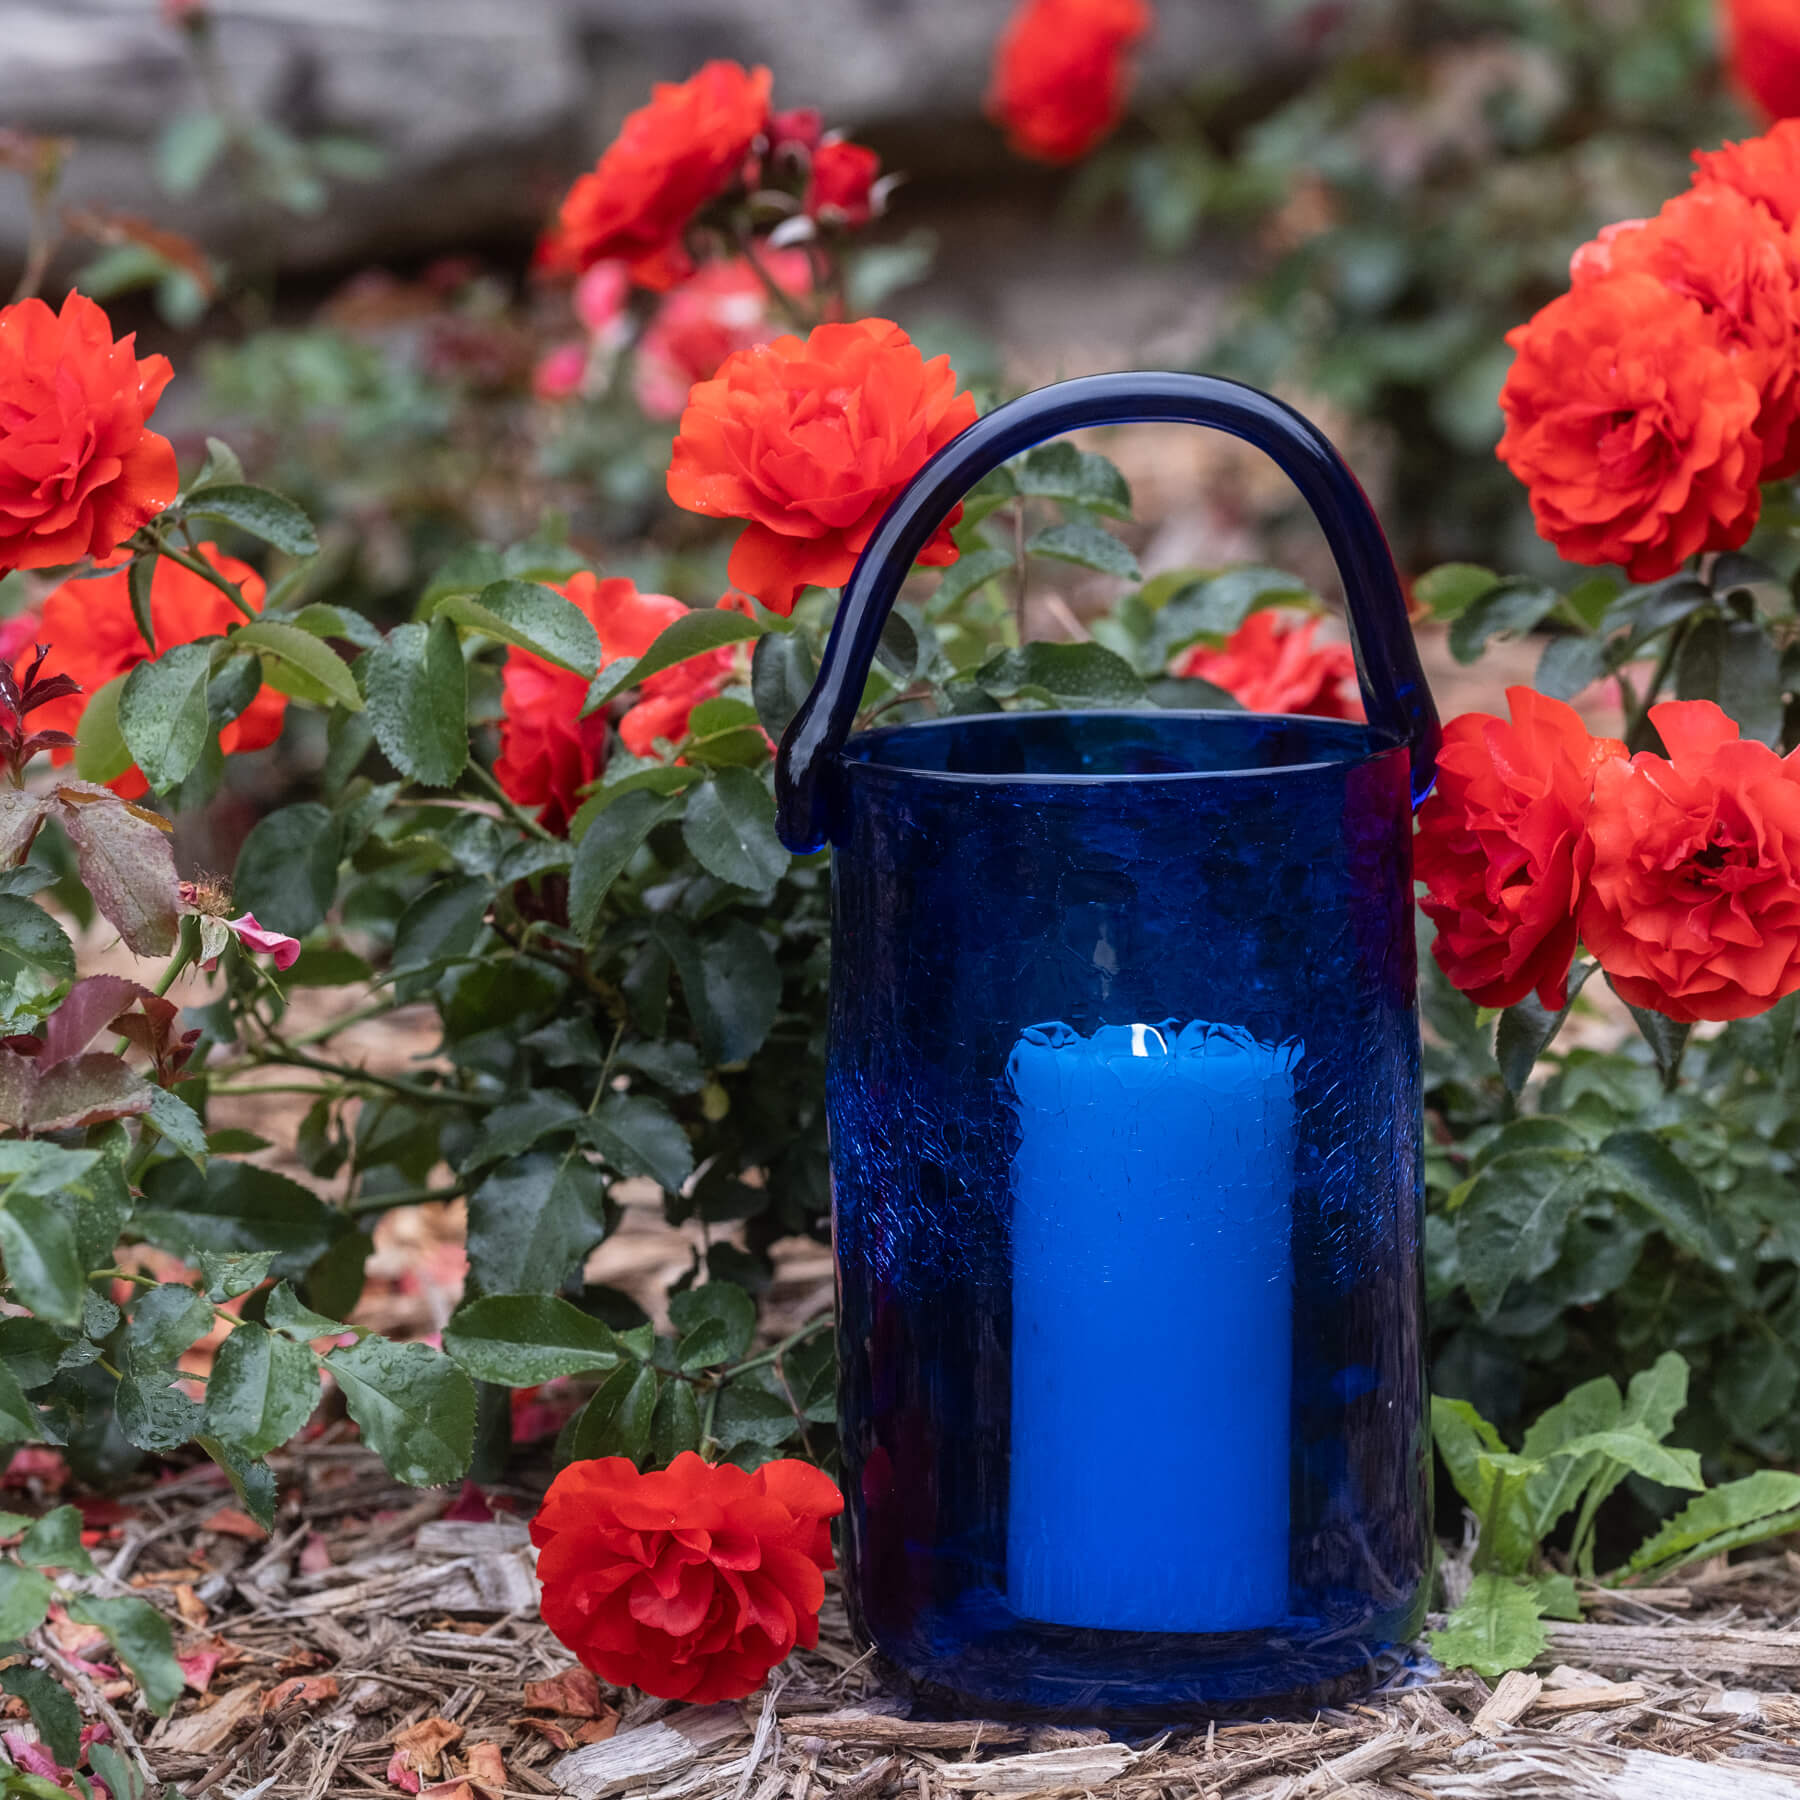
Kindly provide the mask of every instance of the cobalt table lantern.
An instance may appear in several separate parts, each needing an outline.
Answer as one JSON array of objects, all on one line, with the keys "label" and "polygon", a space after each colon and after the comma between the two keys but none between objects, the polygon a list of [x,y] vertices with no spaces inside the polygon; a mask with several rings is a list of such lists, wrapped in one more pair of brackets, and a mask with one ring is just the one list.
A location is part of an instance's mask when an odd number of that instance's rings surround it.
[{"label": "cobalt table lantern", "polygon": [[[1278,401],[1214,377],[1134,372],[1066,382],[997,409],[940,452],[896,501],[855,569],[810,697],[785,736],[778,771],[781,834],[794,851],[832,847],[834,928],[827,1097],[834,1196],[847,1582],[853,1618],[926,1707],[1064,1719],[1143,1720],[1367,1685],[1379,1656],[1419,1629],[1430,1566],[1429,1448],[1421,1352],[1421,1101],[1409,821],[1431,782],[1439,735],[1386,540],[1354,478],[1316,428]],[[1184,421],[1226,431],[1265,451],[1294,482],[1325,528],[1346,592],[1368,722],[1154,709],[957,716],[849,735],[885,617],[916,555],[967,487],[1009,457],[1069,429],[1133,421]]]}]

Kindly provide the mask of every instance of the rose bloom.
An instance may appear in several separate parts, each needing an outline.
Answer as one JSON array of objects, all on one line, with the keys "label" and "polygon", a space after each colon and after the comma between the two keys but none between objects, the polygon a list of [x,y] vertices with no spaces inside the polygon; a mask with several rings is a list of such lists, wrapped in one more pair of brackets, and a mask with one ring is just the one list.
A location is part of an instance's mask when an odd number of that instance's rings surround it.
[{"label": "rose bloom", "polygon": [[1506,338],[1518,353],[1499,398],[1508,425],[1496,453],[1528,489],[1536,527],[1570,562],[1624,565],[1634,581],[1661,579],[1697,552],[1739,548],[1748,538],[1760,510],[1760,445],[1755,432],[1762,399],[1744,364],[1727,353],[1715,324],[1697,301],[1673,291],[1650,275],[1633,270],[1584,283],[1555,300]]},{"label": "rose bloom", "polygon": [[1721,344],[1758,386],[1762,406],[1755,428],[1762,452],[1761,480],[1784,478],[1800,470],[1800,241],[1766,210],[1732,188],[1710,184],[1674,197],[1654,219],[1616,224],[1576,252],[1571,268],[1577,289],[1612,274],[1634,271],[1649,274],[1673,291],[1697,301],[1717,328]]},{"label": "rose bloom", "polygon": [[1726,0],[1725,9],[1729,68],[1739,89],[1770,118],[1783,119],[1800,114],[1800,11],[1791,0]]},{"label": "rose bloom", "polygon": [[733,61],[715,60],[681,84],[656,84],[650,103],[631,114],[592,172],[579,178],[564,199],[553,234],[555,265],[585,268],[602,259],[619,258],[628,264],[633,281],[654,290],[666,290],[691,270],[681,235],[699,210],[734,184],[768,119],[771,76],[766,67],[748,71]]},{"label": "rose bloom", "polygon": [[1655,706],[1649,714],[1670,756],[1643,753],[1599,767],[1586,833],[1587,893],[1579,915],[1581,938],[1625,1001],[1684,1023],[1744,1018],[1761,1013],[1800,987],[1800,761],[1739,737],[1738,726],[1709,700]]},{"label": "rose bloom", "polygon": [[[599,776],[605,763],[607,722],[603,711],[582,718],[589,682],[515,646],[509,650],[503,672],[501,749],[493,772],[508,796],[523,807],[539,809],[542,823],[551,831],[565,831],[586,790]],[[599,636],[603,668],[623,657],[642,656],[665,627],[690,610],[672,596],[640,593],[628,578],[601,579],[583,570],[556,589],[583,611]],[[694,705],[720,692],[731,680],[732,650],[727,646],[649,677],[642,685],[642,699],[619,720],[620,736],[635,756],[649,754],[657,737],[679,738]]]},{"label": "rose bloom", "polygon": [[612,1457],[573,1463],[555,1478],[530,1529],[538,1549],[543,1621],[586,1667],[607,1682],[698,1704],[739,1699],[753,1692],[793,1649],[816,1645],[825,1571],[834,1567],[829,1521],[843,1510],[842,1495],[822,1470],[797,1460],[773,1460],[751,1473],[685,1452],[664,1471],[640,1474],[628,1458]]},{"label": "rose bloom", "polygon": [[1782,225],[1791,228],[1800,222],[1800,119],[1780,121],[1761,137],[1724,145],[1716,152],[1695,152],[1695,187],[1714,185],[1732,188],[1767,209]]},{"label": "rose bloom", "polygon": [[[713,379],[694,386],[673,447],[667,489],[676,504],[699,514],[748,520],[730,555],[728,578],[778,614],[789,614],[802,587],[843,585],[894,496],[937,450],[976,421],[974,397],[956,392],[956,377],[944,355],[927,361],[899,327],[883,319],[818,325],[804,341],[790,335],[729,357]],[[958,553],[949,531],[962,512],[956,507],[917,559],[933,567],[954,563]]]},{"label": "rose bloom", "polygon": [[1125,52],[1150,29],[1153,19],[1147,0],[1021,0],[999,43],[987,101],[988,114],[1005,129],[1010,145],[1022,155],[1050,163],[1069,163],[1087,153],[1116,126],[1124,110],[1131,78]]},{"label": "rose bloom", "polygon": [[[652,418],[679,418],[695,383],[711,378],[730,353],[766,343],[778,333],[769,318],[771,302],[766,285],[746,259],[738,258],[705,266],[661,301],[639,344],[633,370],[634,393],[642,410]],[[797,298],[811,292],[812,264],[803,250],[761,251],[762,268],[782,291]]]},{"label": "rose bloom", "polygon": [[176,458],[169,442],[145,426],[173,372],[165,356],[136,357],[131,335],[115,343],[106,313],[92,301],[71,291],[58,312],[34,297],[0,308],[0,570],[39,568],[106,556],[173,501],[179,485]]},{"label": "rose bloom", "polygon": [[1321,620],[1315,617],[1291,625],[1278,622],[1275,612],[1265,609],[1251,613],[1221,648],[1196,644],[1180,663],[1178,674],[1203,679],[1227,691],[1249,712],[1307,714],[1347,720],[1363,718],[1352,647],[1346,642],[1313,643]]},{"label": "rose bloom", "polygon": [[1592,737],[1573,708],[1522,685],[1507,690],[1511,722],[1478,712],[1459,716],[1445,726],[1435,789],[1419,810],[1414,871],[1427,890],[1421,907],[1438,928],[1433,952],[1452,983],[1482,1006],[1511,1006],[1535,989],[1545,1007],[1561,1010],[1577,938],[1576,918],[1582,894],[1578,856],[1598,765],[1626,754],[1617,740]]},{"label": "rose bloom", "polygon": [[876,211],[872,191],[880,173],[880,158],[875,151],[837,137],[822,142],[812,154],[811,167],[803,208],[809,216],[853,227],[868,224]]},{"label": "rose bloom", "polygon": [[[67,581],[47,595],[36,630],[37,639],[51,646],[42,673],[70,675],[83,691],[49,702],[34,714],[34,724],[78,735],[79,722],[94,691],[151,657],[133,616],[126,567],[94,578]],[[158,653],[174,645],[224,633],[244,618],[228,597],[208,581],[167,557],[160,557],[152,576],[151,619]],[[280,737],[288,698],[265,681],[243,712],[220,729],[219,742],[225,755],[263,749]],[[253,568],[205,541],[195,554],[239,587],[250,607],[262,609],[265,584]],[[129,800],[146,793],[148,783],[135,765],[107,785]],[[67,764],[75,752],[67,747],[51,751],[54,764]]]}]

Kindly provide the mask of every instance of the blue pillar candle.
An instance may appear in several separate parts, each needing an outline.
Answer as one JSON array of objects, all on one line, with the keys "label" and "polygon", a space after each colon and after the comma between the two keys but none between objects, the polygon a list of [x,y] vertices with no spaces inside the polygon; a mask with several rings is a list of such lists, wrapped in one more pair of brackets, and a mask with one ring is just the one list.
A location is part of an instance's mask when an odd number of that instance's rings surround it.
[{"label": "blue pillar candle", "polygon": [[1294,1087],[1300,1044],[1265,1045],[1231,1026],[1106,1025],[1084,1038],[1063,1024],[1027,1029],[1007,1067],[1020,1138],[1012,1165],[1013,1335],[1007,1592],[1011,1608],[1024,1617],[1068,1626],[1203,1633],[1265,1628],[1286,1616],[1288,1596]]}]

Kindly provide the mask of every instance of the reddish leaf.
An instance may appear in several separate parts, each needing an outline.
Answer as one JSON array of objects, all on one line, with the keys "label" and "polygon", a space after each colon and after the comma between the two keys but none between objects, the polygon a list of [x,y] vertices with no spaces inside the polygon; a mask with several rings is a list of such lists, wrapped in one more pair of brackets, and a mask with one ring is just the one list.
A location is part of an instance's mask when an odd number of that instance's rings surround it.
[{"label": "reddish leaf", "polygon": [[265,1693],[260,1704],[261,1711],[266,1714],[290,1707],[315,1707],[339,1696],[339,1683],[335,1676],[317,1677],[296,1677],[280,1682]]},{"label": "reddish leaf", "polygon": [[43,1027],[44,1051],[41,1060],[46,1064],[56,1063],[83,1052],[99,1033],[126,1012],[139,997],[154,998],[149,989],[136,982],[114,975],[94,975],[76,982]]},{"label": "reddish leaf", "polygon": [[165,821],[92,783],[70,782],[58,786],[62,822],[76,851],[81,879],[99,908],[131,950],[141,956],[163,956],[173,948],[179,924],[177,877]]},{"label": "reddish leaf", "polygon": [[160,1085],[169,1086],[181,1075],[202,1033],[199,1027],[184,1031],[179,1028],[181,1008],[164,997],[146,992],[140,1001],[139,1008],[115,1021],[118,1031],[150,1057]]},{"label": "reddish leaf", "polygon": [[0,866],[15,866],[24,860],[45,818],[54,805],[48,797],[6,787],[0,789]]},{"label": "reddish leaf", "polygon": [[397,1730],[392,1741],[395,1747],[387,1772],[387,1780],[409,1793],[418,1795],[426,1779],[435,1779],[441,1771],[444,1751],[463,1737],[463,1728],[446,1719],[432,1716]]},{"label": "reddish leaf", "polygon": [[23,1056],[10,1049],[0,1048],[0,1122],[26,1133],[73,1129],[146,1112],[151,1104],[151,1088],[116,1055],[94,1052],[43,1067],[39,1059]]},{"label": "reddish leaf", "polygon": [[212,1678],[224,1658],[224,1652],[216,1649],[206,1649],[176,1655],[186,1685],[197,1693],[206,1694]]},{"label": "reddish leaf", "polygon": [[269,1534],[264,1528],[248,1515],[236,1507],[226,1506],[215,1510],[202,1524],[201,1529],[221,1535],[235,1536],[254,1542],[264,1542]]},{"label": "reddish leaf", "polygon": [[526,1682],[524,1690],[525,1707],[588,1719],[600,1718],[611,1711],[602,1698],[596,1676],[590,1671],[578,1665],[567,1668],[554,1677]]},{"label": "reddish leaf", "polygon": [[539,1717],[526,1716],[514,1721],[518,1725],[535,1732],[546,1739],[559,1751],[567,1751],[576,1747],[577,1741],[574,1734],[565,1726],[553,1720]]}]

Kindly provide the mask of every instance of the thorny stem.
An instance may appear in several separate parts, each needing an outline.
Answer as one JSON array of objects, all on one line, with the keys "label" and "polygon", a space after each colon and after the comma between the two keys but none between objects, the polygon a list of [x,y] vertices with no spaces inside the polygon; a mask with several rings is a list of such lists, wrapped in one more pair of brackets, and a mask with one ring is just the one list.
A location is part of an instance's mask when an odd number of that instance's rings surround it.
[{"label": "thorny stem", "polygon": [[269,1042],[272,1052],[261,1046],[252,1046],[251,1061],[265,1065],[286,1064],[336,1076],[346,1081],[372,1085],[406,1097],[430,1102],[483,1109],[498,1104],[497,1099],[462,1089],[429,1086],[308,1054],[270,1034]]},{"label": "thorny stem", "polygon": [[346,1202],[342,1210],[352,1217],[390,1210],[402,1206],[452,1201],[466,1194],[466,1184],[459,1182],[436,1188],[420,1187],[393,1190],[372,1195],[362,1195]]},{"label": "thorny stem", "polygon": [[788,322],[801,332],[810,332],[812,323],[787,293],[777,283],[758,255],[755,236],[740,225],[736,229],[737,242],[746,261],[758,278],[770,299]]},{"label": "thorny stem", "polygon": [[204,579],[228,597],[247,620],[255,620],[259,615],[244,597],[239,587],[216,570],[204,558],[186,553],[164,539],[155,546],[159,553]]},{"label": "thorny stem", "polygon": [[327,1021],[285,1041],[292,1047],[303,1047],[323,1042],[356,1025],[384,1015],[398,1009],[390,999],[379,999],[351,1012]]},{"label": "thorny stem", "polygon": [[486,788],[512,821],[529,834],[548,842],[557,843],[561,840],[517,804],[507,793],[491,772],[478,762],[470,761],[468,768],[480,785]]}]

